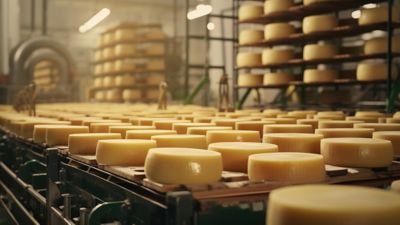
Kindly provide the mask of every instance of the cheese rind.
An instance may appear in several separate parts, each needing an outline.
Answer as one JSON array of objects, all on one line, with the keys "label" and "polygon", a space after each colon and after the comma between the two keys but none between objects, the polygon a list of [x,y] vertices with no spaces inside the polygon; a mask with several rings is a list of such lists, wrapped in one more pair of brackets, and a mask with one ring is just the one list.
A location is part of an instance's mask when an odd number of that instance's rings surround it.
[{"label": "cheese rind", "polygon": [[157,142],[157,146],[160,147],[171,147],[188,148],[207,149],[207,147],[206,136],[202,135],[190,135],[178,134],[174,135],[170,134],[172,135],[155,135],[151,137],[151,140],[155,140]]},{"label": "cheese rind", "polygon": [[[364,54],[372,54],[387,53],[388,51],[388,37],[378,37],[366,41],[364,45]],[[392,52],[397,53],[399,53],[400,51],[400,37],[398,36],[394,37],[392,37]]]},{"label": "cheese rind", "polygon": [[262,84],[263,82],[263,75],[261,74],[239,74],[237,84],[238,82],[238,86],[258,86]]},{"label": "cheese rind", "polygon": [[280,85],[287,84],[291,81],[293,80],[293,76],[287,73],[283,72],[275,72],[273,73],[268,73],[264,74],[263,80],[263,84],[266,85]]},{"label": "cheese rind", "polygon": [[329,44],[307,44],[309,45],[305,45],[303,51],[303,59],[306,60],[325,59],[331,58],[335,56],[337,54],[338,50],[336,46],[337,45]]},{"label": "cheese rind", "polygon": [[332,121],[320,121],[318,127],[319,128],[353,128],[354,124],[358,123],[362,123],[358,121],[348,121],[334,120]]},{"label": "cheese rind", "polygon": [[151,139],[152,136],[159,135],[177,134],[175,130],[130,130],[126,131],[126,139]]},{"label": "cheese rind", "polygon": [[244,30],[240,32],[239,37],[239,44],[252,44],[257,43],[263,40],[263,31],[257,30]]},{"label": "cheese rind", "polygon": [[222,131],[218,130],[212,130],[208,131],[207,132],[206,137],[208,145],[209,144],[219,142],[260,142],[260,135],[258,131],[240,130],[226,130]]},{"label": "cheese rind", "polygon": [[294,5],[293,0],[266,0],[264,4],[264,14],[267,15],[273,13],[285,11],[289,9],[290,7]]},{"label": "cheese rind", "polygon": [[108,131],[110,133],[120,133],[122,137],[123,138],[127,137],[126,136],[127,131],[132,130],[153,130],[157,129],[153,126],[144,126],[126,125],[115,125],[117,126],[111,125],[113,126],[109,126]]},{"label": "cheese rind", "polygon": [[376,132],[373,132],[372,138],[377,139],[389,140],[392,144],[395,156],[396,155],[400,155],[400,131],[380,131]]},{"label": "cheese rind", "polygon": [[324,69],[325,70],[317,69],[307,69],[304,71],[303,78],[304,83],[310,83],[327,82],[331,82],[337,79],[338,75],[336,70]]},{"label": "cheese rind", "polygon": [[356,123],[355,125],[354,123],[354,128],[371,128],[375,130],[376,131],[400,131],[400,124],[396,124],[380,123]]},{"label": "cheese rind", "polygon": [[[380,6],[373,8],[364,8],[361,10],[361,14],[358,20],[359,25],[375,24],[376,23],[387,22],[388,18],[388,6],[386,5],[380,5]],[[399,20],[399,7],[396,6],[392,8],[392,21],[394,22],[398,22]]]},{"label": "cheese rind", "polygon": [[280,152],[298,152],[313,153],[320,154],[320,142],[323,137],[322,135],[316,134],[294,133],[271,133],[263,135],[263,143],[269,143],[274,144],[278,146]]},{"label": "cheese rind", "polygon": [[263,15],[264,13],[263,8],[262,6],[247,4],[246,5],[242,5],[239,9],[239,21],[247,20],[259,17]]},{"label": "cheese rind", "polygon": [[313,130],[311,125],[303,124],[274,124],[270,125],[264,125],[264,134],[269,133],[313,133]]},{"label": "cheese rind", "polygon": [[193,134],[202,135],[206,135],[208,131],[213,130],[232,130],[232,127],[228,126],[213,126],[209,127],[188,127],[187,132],[187,134]]},{"label": "cheese rind", "polygon": [[291,24],[287,23],[270,23],[272,24],[267,24],[264,29],[264,39],[266,40],[270,40],[284,38],[289,37],[290,35],[295,33],[295,29]]},{"label": "cheese rind", "polygon": [[325,15],[318,15],[308,16],[303,19],[303,24],[302,28],[304,33],[306,34],[315,32],[328,31],[333,30],[337,25],[337,18],[333,15],[327,14],[323,14]]},{"label": "cheese rind", "polygon": [[330,138],[349,137],[367,138],[371,138],[374,131],[373,129],[369,128],[322,128],[320,129],[316,129],[315,132],[317,134],[321,134],[325,138]]},{"label": "cheese rind", "polygon": [[258,66],[262,64],[261,55],[260,53],[242,52],[237,54],[237,59],[236,57],[237,62],[236,62],[238,67],[249,67]]},{"label": "cheese rind", "polygon": [[83,133],[89,133],[89,128],[86,126],[65,126],[59,125],[61,126],[52,126],[46,127],[46,136],[45,141],[47,145],[52,146],[60,145],[64,146],[68,145],[68,137],[70,134]]},{"label": "cheese rind", "polygon": [[[387,64],[381,63],[359,63],[357,67],[356,74],[357,80],[364,81],[385,80],[387,80],[388,76],[388,68]],[[393,65],[392,66],[392,79],[398,78],[397,77],[397,69],[398,68]]]},{"label": "cheese rind", "polygon": [[277,64],[286,62],[294,58],[295,55],[293,49],[289,48],[287,49],[267,48],[263,50],[262,55],[262,64],[264,65],[273,64]]},{"label": "cheese rind", "polygon": [[99,140],[108,139],[121,139],[121,135],[118,133],[85,133],[83,134],[73,134],[69,135],[68,140],[68,151],[72,154],[94,155],[96,153],[96,149],[97,143]]}]

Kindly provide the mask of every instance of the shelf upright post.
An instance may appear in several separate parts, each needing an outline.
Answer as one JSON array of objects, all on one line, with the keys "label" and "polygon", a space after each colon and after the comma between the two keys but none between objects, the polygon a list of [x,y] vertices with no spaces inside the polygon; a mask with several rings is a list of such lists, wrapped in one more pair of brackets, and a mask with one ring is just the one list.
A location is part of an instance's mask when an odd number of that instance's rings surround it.
[{"label": "shelf upright post", "polygon": [[[387,36],[388,40],[387,43],[387,69],[388,73],[387,82],[387,104],[391,104],[393,103],[389,102],[392,88],[392,63],[393,59],[392,54],[392,38],[393,34],[392,23],[392,14],[393,0],[388,0],[388,14],[387,31],[388,35]],[[389,110],[389,106],[387,106],[387,110]]]},{"label": "shelf upright post", "polygon": [[[239,100],[239,90],[237,86],[238,73],[238,69],[236,67],[236,56],[238,52],[238,41],[234,42],[233,43],[233,52],[232,56],[233,70],[232,81],[233,93],[233,103],[237,105],[236,106],[237,108],[241,108],[241,104],[237,104]],[[239,25],[239,21],[235,19],[233,19],[233,24],[232,29],[233,39],[238,39]],[[238,18],[239,0],[234,0],[232,1],[233,15],[234,17]]]},{"label": "shelf upright post", "polygon": [[[189,92],[189,50],[189,22],[187,18],[185,20],[185,57],[184,80],[184,96],[188,96]],[[189,0],[186,0],[185,3],[185,14],[184,16],[186,17],[189,10]]]}]

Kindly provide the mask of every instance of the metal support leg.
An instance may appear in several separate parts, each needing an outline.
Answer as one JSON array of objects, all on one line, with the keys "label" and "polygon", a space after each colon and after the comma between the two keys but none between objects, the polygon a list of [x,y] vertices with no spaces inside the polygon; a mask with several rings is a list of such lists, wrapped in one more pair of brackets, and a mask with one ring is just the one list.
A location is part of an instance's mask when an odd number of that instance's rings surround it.
[{"label": "metal support leg", "polygon": [[235,108],[237,109],[241,109],[244,103],[251,92],[252,88],[248,88],[242,97],[237,103],[236,101]]},{"label": "metal support leg", "polygon": [[193,216],[194,204],[192,196],[190,192],[183,191],[181,192],[176,192],[168,193],[167,196],[168,211],[167,220],[167,225],[188,225],[192,224]]}]

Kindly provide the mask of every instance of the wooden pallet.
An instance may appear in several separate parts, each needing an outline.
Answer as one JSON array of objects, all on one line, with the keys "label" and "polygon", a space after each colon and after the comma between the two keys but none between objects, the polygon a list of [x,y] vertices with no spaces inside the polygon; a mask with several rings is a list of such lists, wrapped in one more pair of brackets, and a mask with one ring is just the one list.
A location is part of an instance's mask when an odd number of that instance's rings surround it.
[{"label": "wooden pallet", "polygon": [[121,177],[125,178],[129,180],[136,181],[136,182],[141,181],[144,179],[145,179],[144,167],[132,167],[112,166],[107,166],[101,165],[100,168],[104,169],[104,170]]},{"label": "wooden pallet", "polygon": [[73,154],[68,155],[73,159],[90,165],[97,165],[96,156],[94,155],[85,155]]}]

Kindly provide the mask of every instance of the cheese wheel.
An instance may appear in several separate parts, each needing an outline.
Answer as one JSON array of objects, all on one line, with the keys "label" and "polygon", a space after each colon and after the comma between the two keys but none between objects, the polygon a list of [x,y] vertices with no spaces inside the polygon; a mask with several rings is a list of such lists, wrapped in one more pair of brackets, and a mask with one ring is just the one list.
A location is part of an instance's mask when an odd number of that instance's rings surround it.
[{"label": "cheese wheel", "polygon": [[152,60],[147,62],[146,66],[148,70],[153,71],[157,71],[164,70],[165,68],[165,64],[164,59],[160,59],[162,60]]},{"label": "cheese wheel", "polygon": [[327,138],[321,140],[321,153],[324,157],[325,162],[330,165],[348,167],[367,167],[365,168],[384,167],[388,166],[392,163],[393,157],[393,149],[390,141],[377,139],[363,138]]},{"label": "cheese wheel", "polygon": [[93,155],[96,153],[96,149],[97,143],[99,140],[110,139],[121,139],[121,135],[118,133],[85,133],[81,134],[73,134],[69,135],[68,140],[68,149],[69,153],[74,154]]},{"label": "cheese wheel", "polygon": [[313,130],[314,130],[318,128],[318,124],[320,120],[314,119],[299,119],[295,122],[298,124],[302,124],[311,125]]},{"label": "cheese wheel", "polygon": [[212,120],[213,124],[214,122],[216,126],[229,126],[233,128],[231,129],[235,129],[237,121],[238,122],[245,121],[249,121],[246,119],[239,119],[241,118],[237,119],[223,118],[216,118]]},{"label": "cheese wheel", "polygon": [[206,135],[207,133],[207,131],[214,130],[232,130],[232,127],[228,126],[210,126],[208,127],[188,127],[187,130],[187,134],[193,134],[202,135]]},{"label": "cheese wheel", "polygon": [[203,149],[207,149],[206,136],[202,135],[184,135],[178,134],[174,135],[170,134],[172,135],[155,135],[151,137],[151,140],[155,140],[157,142],[157,146],[160,147],[175,147],[192,148]]},{"label": "cheese wheel", "polygon": [[209,130],[211,131],[207,131],[206,137],[208,145],[209,144],[219,142],[260,142],[260,135],[258,131],[240,130]]},{"label": "cheese wheel", "polygon": [[160,74],[154,74],[146,76],[146,83],[149,85],[158,85],[162,82],[165,81],[165,76]]},{"label": "cheese wheel", "polygon": [[114,72],[115,68],[114,67],[114,63],[112,62],[105,62],[107,63],[103,63],[102,69],[104,74],[106,74]]},{"label": "cheese wheel", "polygon": [[136,34],[135,29],[129,28],[117,28],[119,29],[115,30],[115,40],[116,42],[129,41],[134,41],[136,36]]},{"label": "cheese wheel", "polygon": [[120,87],[126,86],[130,86],[134,84],[135,82],[135,77],[129,74],[125,74],[127,75],[120,75],[115,77],[115,86]]},{"label": "cheese wheel", "polygon": [[375,111],[358,111],[355,113],[355,117],[372,117],[376,118],[386,116],[384,115],[386,114]]},{"label": "cheese wheel", "polygon": [[337,25],[338,24],[336,16],[329,14],[325,14],[323,15],[318,15],[308,16],[303,19],[302,29],[305,34],[316,32],[320,32],[333,30]]},{"label": "cheese wheel", "polygon": [[264,13],[263,7],[262,6],[248,4],[240,6],[239,11],[239,21],[249,20],[252,19],[262,16]]},{"label": "cheese wheel", "polygon": [[333,58],[338,52],[336,45],[332,44],[307,44],[309,45],[305,45],[303,51],[303,59],[306,60],[326,59]]},{"label": "cheese wheel", "polygon": [[315,114],[313,118],[315,119],[334,120],[342,120],[346,117],[345,116],[344,114],[317,114],[316,116]]},{"label": "cheese wheel", "polygon": [[271,121],[243,121],[241,122],[237,122],[235,125],[235,130],[249,130],[258,131],[260,134],[261,137],[263,133],[263,126],[266,125],[270,124],[274,124],[277,122]]},{"label": "cheese wheel", "polygon": [[164,44],[154,44],[149,46],[144,49],[144,54],[148,56],[161,56],[165,54],[165,49]]},{"label": "cheese wheel", "polygon": [[[31,138],[33,138],[34,127],[37,125],[70,125],[70,122],[66,121],[24,121],[22,124],[21,128],[21,132],[20,136],[21,136],[26,139]],[[43,137],[42,141],[44,141],[44,136],[41,137]]]},{"label": "cheese wheel", "polygon": [[188,148],[152,148],[149,152],[145,162],[145,174],[148,179],[155,182],[165,184],[208,184],[217,182],[221,177],[223,167],[220,153],[212,151],[208,151]]},{"label": "cheese wheel", "polygon": [[354,123],[354,128],[372,128],[376,131],[400,131],[400,124],[396,124],[378,123],[356,123],[355,125]]},{"label": "cheese wheel", "polygon": [[243,172],[246,173],[247,171],[248,157],[253,154],[265,153],[276,152],[278,151],[278,147],[273,144],[260,143],[242,142],[221,142],[219,143],[213,143],[208,146],[208,150],[215,151],[221,153],[223,165],[223,169],[227,171]]},{"label": "cheese wheel", "polygon": [[142,129],[144,130],[130,130],[126,131],[126,139],[151,139],[152,136],[158,135],[162,135],[177,134],[175,130],[154,130],[148,129],[150,130],[146,130]]},{"label": "cheese wheel", "polygon": [[[378,37],[366,41],[364,45],[364,54],[372,54],[387,53],[388,51],[388,37]],[[392,52],[399,53],[400,53],[400,37],[398,36],[394,37],[392,37]]]},{"label": "cheese wheel", "polygon": [[338,75],[336,70],[324,69],[325,70],[315,69],[306,69],[304,72],[303,77],[303,81],[306,83],[310,83],[327,82],[331,82],[337,79]]},{"label": "cheese wheel", "polygon": [[257,30],[244,30],[240,32],[239,37],[239,44],[252,44],[260,42],[263,40],[263,31]]},{"label": "cheese wheel", "polygon": [[94,87],[97,88],[101,88],[103,85],[103,79],[101,78],[95,78],[94,81]]},{"label": "cheese wheel", "polygon": [[258,66],[262,64],[261,61],[261,54],[257,53],[243,52],[237,54],[237,59],[236,63],[238,67],[249,67]]},{"label": "cheese wheel", "polygon": [[114,48],[110,47],[106,48],[105,47],[102,51],[102,58],[107,60],[108,59],[113,59],[111,58],[115,57],[115,55]]},{"label": "cheese wheel", "polygon": [[393,181],[391,185],[390,190],[394,191],[400,194],[400,180],[395,180],[397,181]]},{"label": "cheese wheel", "polygon": [[174,123],[172,127],[173,130],[177,131],[177,134],[186,134],[189,127],[207,127],[215,125],[214,123]]},{"label": "cheese wheel", "polygon": [[320,154],[320,142],[323,136],[318,134],[294,133],[270,133],[263,136],[263,143],[269,143],[277,145],[280,152],[300,152],[313,153]]},{"label": "cheese wheel", "polygon": [[262,121],[271,121],[276,123],[277,124],[296,124],[296,119],[292,118],[263,118]]},{"label": "cheese wheel", "polygon": [[114,52],[115,56],[119,57],[126,56],[134,56],[136,52],[136,46],[133,44],[116,44]]},{"label": "cheese wheel", "polygon": [[[387,80],[388,75],[388,71],[387,64],[381,63],[359,63],[357,67],[356,76],[357,76],[357,80],[364,81],[385,80]],[[395,79],[397,76],[397,69],[398,68],[393,65],[392,66],[392,79]]]},{"label": "cheese wheel", "polygon": [[[380,5],[374,8],[365,8],[361,9],[361,14],[358,20],[359,25],[365,25],[378,23],[387,22],[388,20],[388,6],[386,5]],[[392,21],[395,22],[399,22],[399,8],[396,6],[392,8]]]},{"label": "cheese wheel", "polygon": [[134,71],[136,67],[133,59],[123,59],[119,60],[116,60],[113,65],[114,67],[114,71],[117,72],[130,72]]},{"label": "cheese wheel", "polygon": [[400,118],[400,112],[395,112],[397,113],[393,114],[393,118]]},{"label": "cheese wheel", "polygon": [[310,5],[316,3],[324,2],[327,1],[331,1],[329,0],[303,0],[303,3],[305,6]]},{"label": "cheese wheel", "polygon": [[130,123],[114,122],[93,122],[95,123],[91,123],[89,127],[91,133],[105,133],[109,132],[109,127],[112,126],[127,126],[131,125]]},{"label": "cheese wheel", "polygon": [[157,129],[168,130],[172,130],[174,122],[175,123],[187,123],[192,121],[186,120],[178,120],[172,119],[170,120],[164,120],[154,121],[153,124],[156,128]]},{"label": "cheese wheel", "polygon": [[97,145],[96,152],[96,157],[97,163],[101,165],[118,166],[143,166],[145,161],[146,156],[150,148],[157,148],[156,142],[151,140],[144,140],[122,139],[118,139],[116,140],[99,140]]},{"label": "cheese wheel", "polygon": [[114,102],[118,102],[122,100],[122,91],[118,89],[114,89],[112,90],[108,90],[106,93],[106,97],[107,101]]},{"label": "cheese wheel", "polygon": [[266,85],[281,85],[288,84],[291,80],[292,82],[293,78],[290,74],[283,72],[275,72],[273,73],[268,73],[264,74],[263,79],[263,84]]},{"label": "cheese wheel", "polygon": [[[170,118],[156,117],[150,117],[148,118],[139,118],[138,121],[138,125],[144,126],[144,125],[148,126],[153,125],[154,121],[165,120],[170,120]],[[164,116],[163,114],[162,116]]]},{"label": "cheese wheel", "polygon": [[286,23],[273,23],[265,25],[264,32],[264,39],[266,40],[270,40],[277,39],[286,38],[295,33],[295,29],[292,24]]},{"label": "cheese wheel", "polygon": [[316,129],[315,132],[317,134],[321,134],[325,138],[330,138],[349,137],[370,138],[371,138],[374,130],[370,128],[322,128],[320,129]]},{"label": "cheese wheel", "polygon": [[95,76],[100,75],[103,73],[103,65],[101,64],[97,64],[99,65],[95,65],[94,68],[94,74]]},{"label": "cheese wheel", "polygon": [[319,124],[318,128],[353,128],[354,124],[358,123],[362,123],[359,121],[340,121],[335,120],[331,121],[320,121]]},{"label": "cheese wheel", "polygon": [[248,175],[250,181],[269,181],[295,183],[313,183],[322,181],[326,178],[325,171],[324,160],[322,156],[318,154],[294,152],[280,152],[276,153],[269,153],[255,154],[248,157]]},{"label": "cheese wheel", "polygon": [[238,82],[238,86],[257,86],[262,85],[263,81],[263,75],[261,74],[239,74],[237,84]]},{"label": "cheese wheel", "polygon": [[147,41],[158,40],[162,40],[164,39],[166,35],[163,31],[164,30],[157,28],[159,29],[153,29],[144,33],[142,39]]},{"label": "cheese wheel", "polygon": [[127,101],[138,100],[141,98],[142,94],[142,92],[140,90],[136,89],[124,89],[122,93],[122,96],[123,100]]},{"label": "cheese wheel", "polygon": [[386,121],[386,123],[400,123],[400,118],[387,118]]},{"label": "cheese wheel", "polygon": [[65,125],[62,125],[58,126],[52,126],[46,127],[46,131],[45,143],[50,146],[55,146],[60,145],[58,146],[64,145],[62,146],[68,145],[68,137],[70,134],[83,133],[89,133],[89,128],[86,126],[79,126]]},{"label": "cheese wheel", "polygon": [[272,191],[269,196],[267,219],[267,224],[280,225],[295,225],[314,224],[335,225],[339,224],[354,225],[374,225],[379,224],[392,225],[396,225],[400,219],[400,195],[375,188],[354,186],[334,185],[302,185],[277,189]]},{"label": "cheese wheel", "polygon": [[104,87],[114,87],[115,85],[115,77],[111,76],[107,76],[103,78],[103,82],[102,83]]},{"label": "cheese wheel", "polygon": [[80,121],[80,122],[79,124],[79,119],[76,124],[71,124],[74,125],[78,125],[89,126],[89,128],[92,123],[119,123],[122,121],[120,120],[111,120],[101,119],[97,119],[93,118],[95,119],[85,119]]},{"label": "cheese wheel", "polygon": [[266,0],[264,4],[264,14],[266,15],[278,12],[286,11],[287,10],[294,5],[294,4],[293,0]]},{"label": "cheese wheel", "polygon": [[102,101],[106,99],[106,92],[104,91],[96,91],[95,95],[95,99],[98,101]]},{"label": "cheese wheel", "polygon": [[389,140],[392,144],[395,156],[396,155],[400,155],[400,131],[376,131],[378,132],[374,132],[372,136],[374,139],[378,139]]},{"label": "cheese wheel", "polygon": [[121,134],[122,138],[125,138],[126,136],[127,131],[134,130],[153,130],[157,129],[153,126],[144,126],[126,125],[111,125],[113,126],[109,126],[108,131],[110,133],[117,133]]},{"label": "cheese wheel", "polygon": [[97,63],[97,61],[101,61],[102,59],[102,51],[100,50],[96,50],[94,54],[94,59]]},{"label": "cheese wheel", "polygon": [[269,125],[264,125],[264,134],[267,133],[313,133],[313,130],[311,125],[301,124],[273,124]]},{"label": "cheese wheel", "polygon": [[350,121],[359,121],[369,123],[374,123],[378,122],[378,119],[373,117],[363,117],[347,116],[345,119],[345,120]]},{"label": "cheese wheel", "polygon": [[108,32],[103,34],[102,37],[103,38],[102,42],[105,46],[106,45],[113,43],[115,40],[114,32],[110,31]]},{"label": "cheese wheel", "polygon": [[289,48],[287,49],[267,48],[263,50],[262,55],[262,64],[266,65],[271,64],[276,64],[283,63],[287,62],[295,57],[295,55],[293,49]]}]

